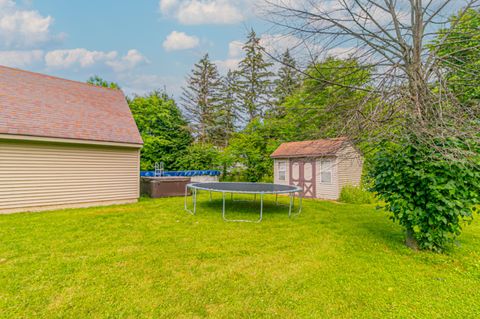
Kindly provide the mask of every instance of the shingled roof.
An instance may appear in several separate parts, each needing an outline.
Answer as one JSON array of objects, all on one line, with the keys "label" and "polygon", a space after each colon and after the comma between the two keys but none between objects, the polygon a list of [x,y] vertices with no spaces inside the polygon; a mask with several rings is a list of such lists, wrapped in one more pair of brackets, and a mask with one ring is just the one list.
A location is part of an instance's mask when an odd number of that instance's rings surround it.
[{"label": "shingled roof", "polygon": [[281,144],[271,155],[272,158],[281,158],[304,157],[324,156],[335,155],[344,145],[348,139],[344,137],[339,138],[325,139],[305,141],[295,142],[290,142]]},{"label": "shingled roof", "polygon": [[123,93],[119,90],[104,88],[80,82],[72,81],[41,74],[0,66],[0,134],[83,140],[136,144],[143,144],[142,140]]}]

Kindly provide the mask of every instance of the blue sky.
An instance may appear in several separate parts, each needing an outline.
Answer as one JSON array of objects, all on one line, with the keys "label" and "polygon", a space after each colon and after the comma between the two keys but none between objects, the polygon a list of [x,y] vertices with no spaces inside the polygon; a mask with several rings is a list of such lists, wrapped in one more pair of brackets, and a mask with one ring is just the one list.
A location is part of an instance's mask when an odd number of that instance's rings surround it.
[{"label": "blue sky", "polygon": [[195,62],[207,51],[222,71],[234,66],[241,55],[239,48],[248,30],[252,27],[267,40],[272,37],[268,32],[271,26],[258,17],[256,0],[160,0],[82,0],[0,0],[0,64],[85,82],[89,76],[96,74],[108,80],[118,82],[128,94],[136,93],[142,94],[156,88],[166,87],[168,93],[178,96],[185,77]]}]

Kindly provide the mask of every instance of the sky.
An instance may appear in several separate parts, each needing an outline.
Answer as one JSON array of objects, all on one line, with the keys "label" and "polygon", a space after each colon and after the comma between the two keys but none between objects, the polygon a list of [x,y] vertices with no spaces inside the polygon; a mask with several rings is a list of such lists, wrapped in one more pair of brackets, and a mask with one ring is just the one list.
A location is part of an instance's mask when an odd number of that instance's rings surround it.
[{"label": "sky", "polygon": [[173,96],[179,95],[186,76],[194,64],[207,52],[217,64],[221,73],[234,68],[241,56],[241,44],[250,29],[254,28],[266,44],[275,43],[276,35],[268,32],[272,27],[258,13],[258,1],[251,0],[64,0],[0,0],[0,64],[8,66],[85,82],[91,75],[98,75],[107,80],[117,82],[127,94],[144,94],[155,89],[164,89]]}]

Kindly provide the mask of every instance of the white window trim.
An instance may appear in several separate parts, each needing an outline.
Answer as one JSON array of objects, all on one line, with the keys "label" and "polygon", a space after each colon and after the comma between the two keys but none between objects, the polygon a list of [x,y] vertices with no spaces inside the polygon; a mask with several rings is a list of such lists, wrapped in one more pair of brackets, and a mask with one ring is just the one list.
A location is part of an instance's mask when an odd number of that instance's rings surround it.
[{"label": "white window trim", "polygon": [[[278,161],[278,180],[281,181],[286,181],[286,176],[287,168],[286,161]],[[280,173],[281,172],[285,173],[283,174],[284,178],[282,180]],[[282,167],[282,163],[283,165],[283,169],[281,169]]]},{"label": "white window trim", "polygon": [[[321,158],[320,161],[320,175],[319,173],[320,184],[328,185],[332,185],[333,183],[333,167],[334,159],[326,158]],[[329,171],[330,175],[330,182],[324,182],[322,179],[322,173],[325,173],[323,172],[328,173]],[[330,162],[330,170],[328,171],[324,171],[323,163],[327,161]]]}]

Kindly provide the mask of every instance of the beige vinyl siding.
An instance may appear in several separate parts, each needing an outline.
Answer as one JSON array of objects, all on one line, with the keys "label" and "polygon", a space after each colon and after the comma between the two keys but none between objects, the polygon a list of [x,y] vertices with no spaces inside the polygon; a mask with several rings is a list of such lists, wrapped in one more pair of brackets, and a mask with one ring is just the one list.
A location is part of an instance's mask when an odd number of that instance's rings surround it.
[{"label": "beige vinyl siding", "polygon": [[322,158],[317,158],[316,163],[316,197],[322,199],[329,199],[334,200],[338,199],[339,195],[338,176],[338,160],[334,157],[326,157],[325,159],[331,160],[332,166],[332,176],[331,183],[323,183],[321,180],[321,176],[322,168],[321,164]]},{"label": "beige vinyl siding", "polygon": [[139,148],[84,145],[0,140],[0,213],[20,211],[34,211],[47,209],[55,207],[76,207],[135,201],[139,196]]},{"label": "beige vinyl siding", "polygon": [[363,166],[363,163],[361,155],[355,148],[349,146],[339,151],[338,156],[338,168],[339,192],[344,186],[349,185],[357,186],[360,185]]},{"label": "beige vinyl siding", "polygon": [[[289,170],[289,160],[287,159],[274,159],[274,183],[277,184],[288,185],[290,181]],[[285,180],[283,181],[279,179],[279,162],[284,162],[285,164]]]}]

